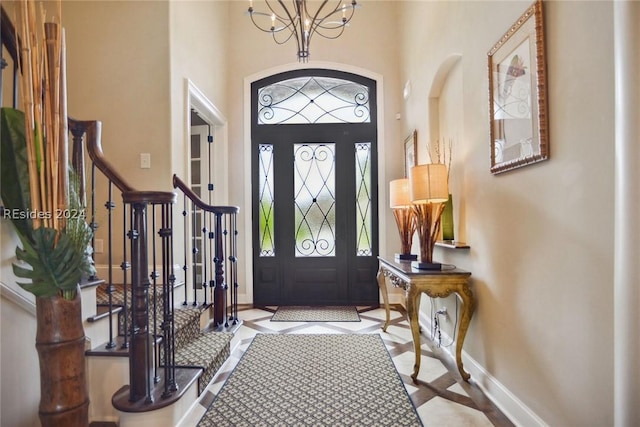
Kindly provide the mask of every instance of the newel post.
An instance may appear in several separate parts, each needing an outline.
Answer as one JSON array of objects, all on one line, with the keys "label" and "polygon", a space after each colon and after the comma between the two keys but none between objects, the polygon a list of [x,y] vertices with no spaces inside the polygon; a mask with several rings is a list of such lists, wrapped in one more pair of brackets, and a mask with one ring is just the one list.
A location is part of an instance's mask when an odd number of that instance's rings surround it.
[{"label": "newel post", "polygon": [[150,392],[153,386],[153,367],[150,343],[151,338],[148,325],[149,313],[148,295],[150,283],[148,277],[148,263],[146,225],[146,216],[147,204],[142,202],[132,203],[133,215],[132,229],[128,232],[128,236],[131,241],[132,291],[132,331],[130,353],[130,401],[134,402],[143,398],[149,403],[153,400]]},{"label": "newel post", "polygon": [[224,324],[225,319],[226,295],[224,269],[224,261],[225,257],[223,247],[222,213],[216,211],[215,216],[215,253],[214,257],[215,271],[214,308],[214,321],[216,326]]}]

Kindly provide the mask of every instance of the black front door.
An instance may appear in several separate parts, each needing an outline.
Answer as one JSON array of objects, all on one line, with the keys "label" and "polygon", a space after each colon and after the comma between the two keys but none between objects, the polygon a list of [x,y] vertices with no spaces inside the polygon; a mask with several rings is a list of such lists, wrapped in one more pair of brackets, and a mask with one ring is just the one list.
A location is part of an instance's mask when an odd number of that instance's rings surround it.
[{"label": "black front door", "polygon": [[323,123],[256,125],[252,127],[252,158],[254,301],[255,305],[342,305],[346,304],[375,305],[378,301],[378,293],[375,277],[377,265],[377,175],[375,123]]}]

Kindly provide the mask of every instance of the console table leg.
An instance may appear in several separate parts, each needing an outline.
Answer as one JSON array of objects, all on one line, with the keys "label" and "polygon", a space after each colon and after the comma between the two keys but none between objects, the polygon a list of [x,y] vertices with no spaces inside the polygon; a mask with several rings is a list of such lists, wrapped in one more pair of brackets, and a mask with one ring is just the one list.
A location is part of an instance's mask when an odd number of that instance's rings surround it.
[{"label": "console table leg", "polygon": [[376,278],[378,282],[379,288],[381,292],[384,306],[386,315],[386,320],[382,328],[383,332],[386,332],[388,326],[390,322],[390,311],[388,297],[388,292],[386,284],[385,277],[381,267],[378,271]]},{"label": "console table leg", "polygon": [[471,375],[463,369],[461,354],[464,341],[472,316],[475,310],[475,301],[471,289],[466,284],[459,293],[457,292],[462,300],[462,311],[460,319],[460,323],[457,342],[456,345],[456,361],[459,373],[460,373],[464,381],[468,381]]},{"label": "console table leg", "polygon": [[413,373],[411,377],[415,383],[417,383],[417,379],[420,368],[421,358],[421,348],[420,329],[418,317],[420,302],[420,292],[415,291],[415,288],[409,287],[405,292],[407,310],[414,347],[415,360]]}]

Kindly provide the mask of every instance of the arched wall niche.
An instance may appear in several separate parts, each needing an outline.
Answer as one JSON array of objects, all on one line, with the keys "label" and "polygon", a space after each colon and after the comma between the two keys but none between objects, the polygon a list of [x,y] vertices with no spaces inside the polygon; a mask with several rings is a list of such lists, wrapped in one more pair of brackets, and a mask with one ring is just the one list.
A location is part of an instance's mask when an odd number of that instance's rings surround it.
[{"label": "arched wall niche", "polygon": [[427,110],[429,127],[427,140],[422,146],[429,151],[428,161],[437,162],[443,162],[450,166],[449,183],[449,188],[453,198],[453,213],[455,236],[456,240],[463,240],[466,233],[464,222],[464,199],[460,196],[464,194],[463,183],[463,162],[460,160],[464,158],[462,139],[464,134],[463,129],[463,94],[462,55],[455,53],[446,57],[439,66],[434,76],[429,89]]},{"label": "arched wall niche", "polygon": [[429,92],[428,104],[429,124],[429,138],[428,142],[431,147],[439,140],[442,144],[442,139],[454,138],[456,133],[459,133],[455,122],[457,121],[461,127],[463,109],[462,106],[462,73],[460,64],[462,56],[459,54],[451,54],[440,65],[434,76]]}]

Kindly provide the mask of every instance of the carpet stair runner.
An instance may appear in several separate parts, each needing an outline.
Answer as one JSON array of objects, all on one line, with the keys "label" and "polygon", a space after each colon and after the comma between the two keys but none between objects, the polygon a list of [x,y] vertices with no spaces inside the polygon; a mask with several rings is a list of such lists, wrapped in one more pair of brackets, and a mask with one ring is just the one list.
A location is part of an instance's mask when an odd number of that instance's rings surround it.
[{"label": "carpet stair runner", "polygon": [[[177,366],[202,368],[203,372],[198,382],[198,395],[202,393],[215,374],[230,355],[230,344],[233,334],[224,332],[202,331],[200,325],[200,318],[202,313],[207,307],[195,307],[191,305],[183,306],[175,306],[174,312],[175,330],[175,362]],[[106,285],[101,285],[96,289],[97,306],[108,306],[109,298]],[[112,293],[112,302],[114,306],[124,306],[124,291],[122,285],[114,285],[115,289]],[[119,335],[124,335],[125,315],[130,326],[130,309],[126,314],[122,310],[118,315]],[[162,309],[162,287],[159,285],[155,297],[158,319],[161,319]],[[153,290],[149,290],[150,308],[153,309],[153,303],[154,297]],[[158,323],[155,328],[157,336],[163,336]],[[152,318],[150,315],[149,328],[154,329]]]}]

